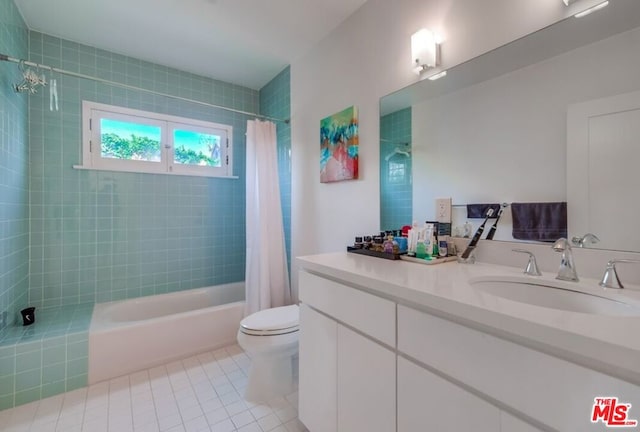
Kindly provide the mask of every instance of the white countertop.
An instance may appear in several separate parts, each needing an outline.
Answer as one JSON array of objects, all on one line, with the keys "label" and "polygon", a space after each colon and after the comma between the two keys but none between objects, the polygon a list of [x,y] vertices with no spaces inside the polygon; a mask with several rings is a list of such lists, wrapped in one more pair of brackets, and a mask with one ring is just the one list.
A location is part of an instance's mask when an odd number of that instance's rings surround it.
[{"label": "white countertop", "polygon": [[[640,316],[609,316],[572,312],[531,305],[487,294],[471,285],[469,281],[479,277],[523,277],[523,269],[483,263],[463,264],[452,262],[433,265],[424,265],[401,261],[394,261],[343,252],[297,257],[301,269],[340,281],[406,305],[415,307],[494,334],[622,379],[640,386]],[[544,273],[535,280],[547,280],[555,284],[640,306],[640,290],[633,289],[615,290],[600,288],[596,279],[581,279],[580,283],[556,281],[554,273]]]}]

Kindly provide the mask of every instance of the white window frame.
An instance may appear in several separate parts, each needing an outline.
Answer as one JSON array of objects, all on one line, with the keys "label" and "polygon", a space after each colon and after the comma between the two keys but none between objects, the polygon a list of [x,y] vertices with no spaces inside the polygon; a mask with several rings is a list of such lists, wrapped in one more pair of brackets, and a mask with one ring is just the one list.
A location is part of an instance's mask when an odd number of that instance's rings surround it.
[{"label": "white window frame", "polygon": [[[232,154],[233,130],[232,126],[192,119],[156,113],[87,101],[82,102],[82,143],[82,165],[74,168],[146,173],[235,178],[232,173]],[[160,127],[161,131],[161,161],[157,162],[108,158],[101,157],[101,137],[100,118],[104,118]],[[192,131],[222,136],[220,144],[222,167],[213,167],[174,163],[175,151],[173,139],[173,129]]]}]

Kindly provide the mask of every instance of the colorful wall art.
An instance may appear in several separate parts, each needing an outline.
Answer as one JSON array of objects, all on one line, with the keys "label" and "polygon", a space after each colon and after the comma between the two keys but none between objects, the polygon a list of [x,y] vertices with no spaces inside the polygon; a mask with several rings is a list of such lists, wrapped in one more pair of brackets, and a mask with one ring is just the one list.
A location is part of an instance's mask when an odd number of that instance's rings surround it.
[{"label": "colorful wall art", "polygon": [[353,106],[321,120],[320,125],[320,142],[321,146],[320,165],[320,181],[324,183],[356,179],[358,178],[358,150],[359,146],[358,129],[358,114],[357,107]]}]

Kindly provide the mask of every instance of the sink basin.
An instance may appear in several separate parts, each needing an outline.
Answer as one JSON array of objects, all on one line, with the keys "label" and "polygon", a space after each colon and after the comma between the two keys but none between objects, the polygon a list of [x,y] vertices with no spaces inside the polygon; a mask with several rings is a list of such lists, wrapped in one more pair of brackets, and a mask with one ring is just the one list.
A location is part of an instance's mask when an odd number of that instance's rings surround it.
[{"label": "sink basin", "polygon": [[552,281],[537,281],[533,279],[505,280],[499,279],[480,279],[470,281],[471,285],[485,293],[517,302],[543,307],[567,311],[610,316],[640,316],[640,306],[629,304],[615,299],[582,292]]}]

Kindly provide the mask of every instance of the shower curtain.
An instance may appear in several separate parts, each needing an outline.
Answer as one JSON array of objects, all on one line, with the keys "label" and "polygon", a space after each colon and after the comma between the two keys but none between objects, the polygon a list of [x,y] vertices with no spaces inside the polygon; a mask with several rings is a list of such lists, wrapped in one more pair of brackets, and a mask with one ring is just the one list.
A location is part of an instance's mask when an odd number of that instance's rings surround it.
[{"label": "shower curtain", "polygon": [[276,137],[276,125],[271,122],[250,119],[247,123],[246,144],[246,257],[245,288],[246,294],[245,315],[269,308],[291,304],[291,297],[288,273],[278,175]]}]

